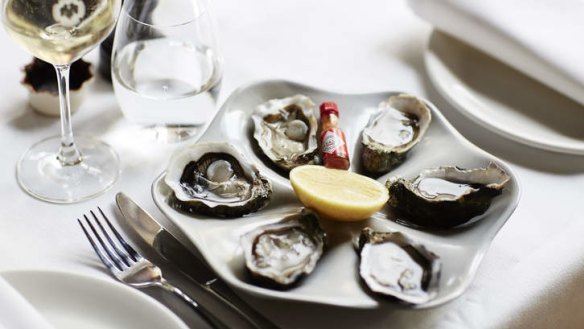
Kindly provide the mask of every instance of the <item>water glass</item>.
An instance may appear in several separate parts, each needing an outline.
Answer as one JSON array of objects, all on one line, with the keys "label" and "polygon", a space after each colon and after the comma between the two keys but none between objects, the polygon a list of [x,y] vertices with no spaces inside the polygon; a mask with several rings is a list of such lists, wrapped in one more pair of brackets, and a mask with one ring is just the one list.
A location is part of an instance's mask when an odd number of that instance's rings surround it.
[{"label": "water glass", "polygon": [[174,0],[170,1],[150,0],[127,0],[124,4],[116,30],[112,55],[112,79],[116,96],[123,114],[128,120],[141,125],[154,128],[158,139],[170,142],[183,140],[196,134],[216,114],[216,100],[220,87],[222,72],[222,62],[217,46],[212,19],[205,2],[201,0]]}]

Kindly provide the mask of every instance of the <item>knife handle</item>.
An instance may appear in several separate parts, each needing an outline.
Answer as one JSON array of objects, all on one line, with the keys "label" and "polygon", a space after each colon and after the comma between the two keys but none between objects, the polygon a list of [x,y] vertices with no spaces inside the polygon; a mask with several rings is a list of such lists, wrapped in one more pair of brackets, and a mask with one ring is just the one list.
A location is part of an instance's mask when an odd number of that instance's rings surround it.
[{"label": "knife handle", "polygon": [[178,288],[168,282],[168,281],[164,280],[160,283],[160,287],[172,293],[184,301],[194,310],[214,329],[230,329],[230,327],[223,322],[212,314],[202,305],[193,300],[193,299]]},{"label": "knife handle", "polygon": [[208,292],[220,300],[238,314],[245,320],[256,328],[261,329],[281,329],[250,306],[237,295],[222,281],[217,279],[213,279],[205,283],[204,285]]}]

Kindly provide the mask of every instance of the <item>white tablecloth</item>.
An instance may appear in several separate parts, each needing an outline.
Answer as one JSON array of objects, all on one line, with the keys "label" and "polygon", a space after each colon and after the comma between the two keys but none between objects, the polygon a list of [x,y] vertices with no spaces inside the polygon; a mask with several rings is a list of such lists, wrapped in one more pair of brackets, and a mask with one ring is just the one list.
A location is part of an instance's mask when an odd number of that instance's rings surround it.
[{"label": "white tablecloth", "polygon": [[[523,196],[516,211],[496,237],[471,286],[461,297],[441,307],[421,311],[385,306],[376,310],[355,310],[306,304],[268,301],[242,294],[244,298],[284,328],[576,328],[584,327],[584,312],[580,312],[584,296],[584,158],[536,150],[496,136],[457,113],[436,94],[425,73],[422,57],[431,27],[415,17],[403,1],[311,1],[225,0],[212,3],[226,65],[221,102],[240,84],[259,79],[283,78],[330,90],[349,93],[400,90],[420,95],[433,101],[464,136],[477,145],[511,164],[523,187]],[[120,179],[112,189],[96,199],[73,205],[56,205],[34,200],[19,189],[14,174],[16,161],[29,146],[42,138],[59,133],[58,120],[37,115],[27,107],[27,92],[19,83],[21,76],[20,69],[31,57],[0,31],[1,58],[0,63],[0,138],[2,159],[0,169],[0,271],[19,269],[57,269],[106,277],[74,219],[98,205],[111,207],[116,192],[123,191],[132,196],[150,212],[162,218],[150,197],[150,184],[163,169],[174,146],[140,141],[138,128],[123,120],[110,86],[99,79],[95,81],[83,106],[73,119],[75,133],[99,136],[114,146],[121,156],[123,171]],[[95,53],[87,58],[96,62]]]}]

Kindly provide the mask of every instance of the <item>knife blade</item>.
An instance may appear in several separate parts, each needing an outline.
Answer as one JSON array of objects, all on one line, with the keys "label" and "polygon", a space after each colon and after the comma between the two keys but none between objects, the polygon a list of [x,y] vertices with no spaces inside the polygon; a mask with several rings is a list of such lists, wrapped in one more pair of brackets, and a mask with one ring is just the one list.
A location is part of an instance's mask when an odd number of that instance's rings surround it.
[{"label": "knife blade", "polygon": [[160,255],[165,259],[177,266],[180,272],[189,277],[201,288],[233,311],[255,328],[262,329],[277,329],[277,326],[238,297],[226,283],[222,281],[206,263],[194,254],[171,233],[162,226],[148,213],[121,191],[116,196],[116,203],[122,215],[129,227]]}]

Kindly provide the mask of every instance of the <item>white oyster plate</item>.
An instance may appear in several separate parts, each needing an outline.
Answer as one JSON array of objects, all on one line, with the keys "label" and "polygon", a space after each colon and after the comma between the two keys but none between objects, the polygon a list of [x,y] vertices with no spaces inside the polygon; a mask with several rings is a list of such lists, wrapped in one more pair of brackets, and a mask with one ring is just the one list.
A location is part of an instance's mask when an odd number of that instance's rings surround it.
[{"label": "white oyster plate", "polygon": [[405,162],[388,174],[377,179],[384,183],[390,175],[415,176],[421,169],[445,165],[454,165],[465,168],[484,167],[491,161],[496,161],[513,177],[502,194],[495,198],[489,210],[471,225],[446,231],[422,231],[401,225],[389,219],[388,209],[383,209],[371,218],[363,222],[347,223],[322,220],[321,223],[328,236],[328,248],[313,273],[305,278],[298,286],[286,291],[273,290],[254,285],[246,272],[242,250],[239,244],[240,236],[258,226],[278,221],[285,216],[300,210],[302,206],[297,200],[287,178],[275,171],[273,166],[257,153],[250,116],[257,105],[270,99],[286,97],[297,94],[303,94],[311,98],[317,104],[326,101],[336,101],[340,110],[340,125],[345,133],[352,158],[352,170],[360,167],[360,135],[372,112],[376,110],[379,103],[398,92],[384,92],[354,95],[334,93],[291,82],[278,80],[249,84],[238,89],[229,97],[199,141],[219,141],[232,143],[251,161],[256,164],[262,174],[271,180],[273,187],[273,197],[267,208],[238,219],[216,219],[203,216],[193,217],[177,211],[170,207],[167,201],[170,192],[163,179],[164,173],[155,180],[152,187],[153,198],[158,207],[186,234],[221,278],[235,287],[257,296],[358,308],[373,308],[388,300],[369,294],[360,282],[357,269],[358,257],[352,245],[352,239],[366,226],[385,231],[400,231],[421,243],[441,257],[443,264],[438,295],[429,302],[417,307],[429,307],[444,303],[461,295],[471,282],[485,253],[494,237],[514,211],[519,199],[519,186],[510,169],[492,156],[473,145],[461,136],[432,104],[428,103],[433,115],[433,120],[425,136],[419,144],[411,150]]}]

